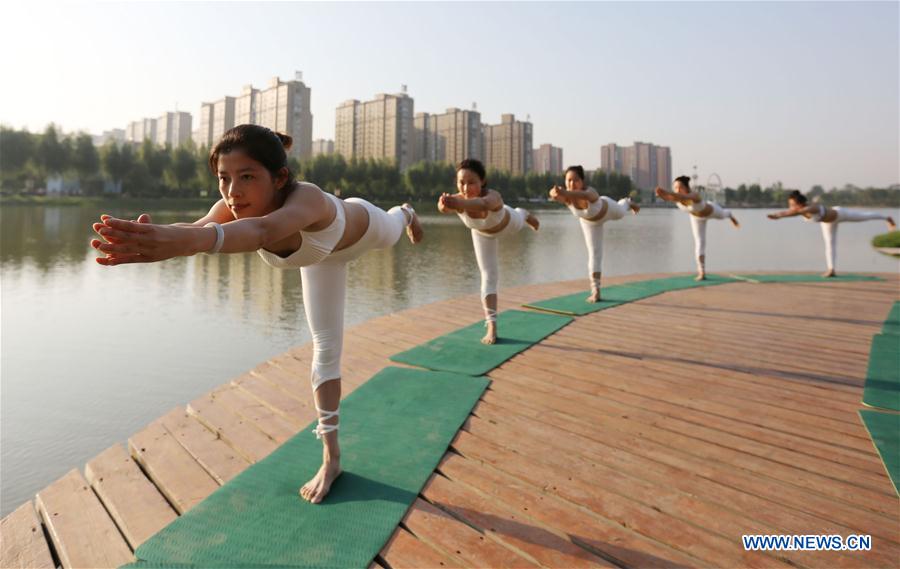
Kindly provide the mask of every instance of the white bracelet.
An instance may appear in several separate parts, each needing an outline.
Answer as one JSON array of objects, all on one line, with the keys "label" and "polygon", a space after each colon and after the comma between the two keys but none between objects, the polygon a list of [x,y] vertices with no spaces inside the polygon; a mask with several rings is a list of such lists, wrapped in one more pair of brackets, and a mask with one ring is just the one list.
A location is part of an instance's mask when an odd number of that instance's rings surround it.
[{"label": "white bracelet", "polygon": [[218,253],[221,249],[224,243],[224,231],[219,223],[215,222],[210,222],[204,225],[204,227],[208,227],[213,226],[216,231],[216,240],[214,246],[209,250],[205,251],[206,254],[214,254]]}]

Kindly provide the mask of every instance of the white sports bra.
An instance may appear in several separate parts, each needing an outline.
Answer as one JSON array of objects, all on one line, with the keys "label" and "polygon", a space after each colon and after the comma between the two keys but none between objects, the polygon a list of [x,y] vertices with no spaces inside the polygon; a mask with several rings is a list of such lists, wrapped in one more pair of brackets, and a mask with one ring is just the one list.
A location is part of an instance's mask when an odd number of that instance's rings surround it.
[{"label": "white sports bra", "polygon": [[[588,201],[588,206],[584,209],[576,208],[573,202],[566,204],[569,210],[577,217],[585,219],[591,219],[597,216],[603,208],[604,202],[602,195],[597,201],[593,202]],[[592,189],[591,187],[586,189]]]},{"label": "white sports bra", "polygon": [[499,210],[487,212],[487,216],[483,219],[470,217],[465,211],[456,213],[467,228],[483,231],[492,229],[500,225],[504,218],[508,206],[503,205]]},{"label": "white sports bra", "polygon": [[809,222],[821,222],[826,214],[826,209],[824,204],[819,204],[819,208],[818,213],[811,214],[809,217],[804,216],[805,220]]},{"label": "white sports bra", "polygon": [[343,236],[346,223],[345,213],[342,201],[334,195],[323,192],[335,205],[336,213],[335,217],[331,224],[323,230],[311,232],[300,230],[302,241],[299,249],[286,258],[261,248],[257,251],[264,261],[271,266],[278,268],[297,268],[318,263],[325,259],[333,250]]},{"label": "white sports bra", "polygon": [[699,213],[703,211],[707,205],[705,201],[703,200],[698,202],[694,202],[686,205],[679,201],[674,202],[679,209],[693,213]]}]

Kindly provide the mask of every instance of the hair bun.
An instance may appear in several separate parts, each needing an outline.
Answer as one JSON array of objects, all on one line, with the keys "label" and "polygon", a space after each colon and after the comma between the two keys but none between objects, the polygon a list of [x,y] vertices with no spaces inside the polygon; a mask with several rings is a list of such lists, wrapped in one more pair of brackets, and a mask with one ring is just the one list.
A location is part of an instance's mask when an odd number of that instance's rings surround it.
[{"label": "hair bun", "polygon": [[293,138],[289,135],[279,132],[275,132],[276,136],[280,139],[285,150],[289,150],[291,147],[293,142]]}]

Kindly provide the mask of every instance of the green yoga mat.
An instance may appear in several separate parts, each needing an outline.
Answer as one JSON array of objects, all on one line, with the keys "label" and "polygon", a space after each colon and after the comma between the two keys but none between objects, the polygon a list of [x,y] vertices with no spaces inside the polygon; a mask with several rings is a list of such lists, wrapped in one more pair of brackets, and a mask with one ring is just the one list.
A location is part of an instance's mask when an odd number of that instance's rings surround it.
[{"label": "green yoga mat", "polygon": [[266,457],[251,466],[137,548],[135,554],[138,562],[124,567],[356,567],[364,569],[385,544],[431,474],[489,382],[485,379],[438,372],[390,367],[382,370],[348,396],[341,404],[340,431],[343,473],[335,482],[326,500],[314,506],[298,496],[298,489],[318,471],[323,445],[310,431],[315,423],[294,436]]},{"label": "green yoga mat", "polygon": [[900,496],[900,415],[869,410],[860,410],[859,413],[862,420],[871,437],[876,449],[880,456],[896,491]]},{"label": "green yoga mat", "polygon": [[820,275],[812,274],[751,274],[747,275],[735,275],[736,278],[760,283],[787,282],[830,282],[853,281],[879,281],[884,279],[876,276],[852,274],[843,274],[832,277],[824,277]]},{"label": "green yoga mat", "polygon": [[561,328],[573,320],[571,317],[514,310],[509,310],[498,314],[498,342],[492,345],[485,345],[480,342],[485,333],[485,328],[482,322],[460,329],[390,357],[392,361],[414,365],[434,370],[439,370],[477,376],[482,375]]},{"label": "green yoga mat", "polygon": [[871,346],[863,398],[863,403],[869,406],[900,411],[900,335],[890,334],[878,334],[873,337]]},{"label": "green yoga mat", "polygon": [[891,334],[900,335],[900,301],[894,303],[893,307],[885,320],[883,324],[882,331],[883,334]]},{"label": "green yoga mat", "polygon": [[587,303],[586,298],[590,295],[588,291],[557,297],[524,305],[525,307],[568,315],[584,315],[649,297],[666,292],[691,288],[709,286],[738,281],[728,277],[717,275],[707,275],[707,279],[703,281],[696,281],[692,275],[665,278],[631,282],[618,285],[611,285],[602,289],[602,301],[595,303]]}]

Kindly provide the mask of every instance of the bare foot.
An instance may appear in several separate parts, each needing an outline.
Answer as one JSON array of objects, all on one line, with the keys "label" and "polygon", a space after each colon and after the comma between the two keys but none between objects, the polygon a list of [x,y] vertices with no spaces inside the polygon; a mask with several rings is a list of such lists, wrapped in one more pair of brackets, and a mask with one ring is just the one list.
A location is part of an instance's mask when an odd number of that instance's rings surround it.
[{"label": "bare foot", "polygon": [[534,231],[538,231],[540,225],[539,221],[533,214],[529,213],[527,219],[526,217],[526,222]]},{"label": "bare foot", "polygon": [[593,290],[591,294],[586,300],[589,303],[595,303],[601,300],[601,295],[600,290]]},{"label": "bare foot", "polygon": [[731,216],[730,219],[731,222],[735,228],[739,228],[740,226],[740,224],[737,219],[733,216]]},{"label": "bare foot", "polygon": [[488,345],[492,345],[496,343],[497,337],[497,327],[496,322],[486,321],[487,331],[486,335],[482,338],[481,343]]},{"label": "bare foot", "polygon": [[631,203],[629,207],[630,207],[633,215],[635,215],[639,213],[640,209],[641,209],[639,205],[634,203]]},{"label": "bare foot", "polygon": [[408,203],[404,203],[403,206],[411,216],[411,220],[406,227],[406,233],[411,243],[416,244],[423,240],[424,232],[422,228],[417,215]]},{"label": "bare foot", "polygon": [[897,228],[896,224],[892,217],[888,217],[886,221],[891,231],[895,231]]},{"label": "bare foot", "polygon": [[701,281],[706,280],[706,274],[704,273],[698,273],[694,280],[697,281]]},{"label": "bare foot", "polygon": [[827,278],[832,278],[836,276],[836,274],[834,270],[833,269],[828,271],[827,271],[820,276]]},{"label": "bare foot", "polygon": [[338,458],[324,461],[317,474],[299,490],[299,494],[306,500],[314,504],[320,503],[328,493],[334,481],[342,472]]}]

